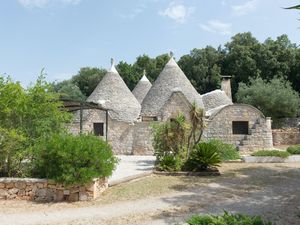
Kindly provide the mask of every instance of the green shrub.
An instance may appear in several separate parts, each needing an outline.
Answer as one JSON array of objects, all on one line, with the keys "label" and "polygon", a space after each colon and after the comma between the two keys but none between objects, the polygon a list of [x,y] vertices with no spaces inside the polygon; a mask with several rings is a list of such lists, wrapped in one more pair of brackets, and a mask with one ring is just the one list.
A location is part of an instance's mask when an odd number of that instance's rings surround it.
[{"label": "green shrub", "polygon": [[33,152],[34,158],[33,162],[34,166],[34,172],[38,177],[52,179],[59,183],[67,185],[80,184],[85,184],[91,182],[94,178],[110,176],[115,168],[117,160],[114,156],[109,144],[95,136],[89,135],[81,135],[77,136],[69,134],[55,134],[51,136],[42,138],[33,148]]},{"label": "green shrub", "polygon": [[300,154],[300,145],[293,145],[295,146],[290,146],[287,148],[287,152],[289,152],[291,154]]},{"label": "green shrub", "polygon": [[202,142],[202,143],[197,144],[191,154],[184,167],[184,170],[191,171],[201,171],[206,170],[211,167],[214,166],[218,166],[220,162],[221,164],[221,159],[218,153],[217,152],[217,147],[211,143]]},{"label": "green shrub", "polygon": [[176,171],[180,171],[183,163],[181,157],[172,155],[165,155],[158,163],[157,167],[159,170],[172,172]]},{"label": "green shrub", "polygon": [[250,155],[255,156],[270,156],[277,157],[286,158],[290,155],[289,153],[285,151],[273,150],[261,150],[256,152],[255,152]]},{"label": "green shrub", "polygon": [[274,223],[270,222],[265,222],[261,217],[257,216],[251,216],[239,214],[231,214],[227,212],[223,212],[225,213],[221,216],[211,215],[196,215],[187,220],[188,225],[275,225]]},{"label": "green shrub", "polygon": [[207,142],[212,144],[216,146],[217,151],[220,156],[222,161],[231,160],[240,159],[240,157],[239,153],[234,145],[225,143],[220,140],[214,139]]}]

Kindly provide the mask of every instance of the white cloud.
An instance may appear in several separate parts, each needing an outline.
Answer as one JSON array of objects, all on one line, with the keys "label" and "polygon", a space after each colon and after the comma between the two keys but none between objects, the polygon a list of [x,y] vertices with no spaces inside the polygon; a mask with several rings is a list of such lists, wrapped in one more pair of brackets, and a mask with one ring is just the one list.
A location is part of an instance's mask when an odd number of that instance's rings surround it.
[{"label": "white cloud", "polygon": [[73,5],[77,4],[82,0],[18,0],[21,5],[28,8],[41,8],[45,7],[50,4],[54,3],[59,4],[73,4]]},{"label": "white cloud", "polygon": [[235,5],[231,6],[231,10],[232,9],[234,15],[240,16],[248,14],[250,12],[255,10],[257,6],[257,0],[251,0],[249,1],[248,1],[243,4],[239,5]]},{"label": "white cloud", "polygon": [[174,20],[178,23],[184,23],[187,19],[194,11],[194,7],[188,7],[182,4],[171,2],[167,8],[163,11],[161,11],[160,10],[159,15],[168,17]]},{"label": "white cloud", "polygon": [[127,19],[132,19],[139,15],[140,14],[144,12],[144,11],[147,7],[147,6],[143,4],[141,5],[136,8],[132,9],[132,11],[131,12],[127,14],[119,13],[117,15],[122,18]]},{"label": "white cloud", "polygon": [[225,23],[221,21],[217,20],[211,20],[204,24],[200,24],[201,29],[202,29],[209,32],[213,33],[217,33],[223,35],[230,35],[233,33],[231,32],[232,24],[230,23]]}]

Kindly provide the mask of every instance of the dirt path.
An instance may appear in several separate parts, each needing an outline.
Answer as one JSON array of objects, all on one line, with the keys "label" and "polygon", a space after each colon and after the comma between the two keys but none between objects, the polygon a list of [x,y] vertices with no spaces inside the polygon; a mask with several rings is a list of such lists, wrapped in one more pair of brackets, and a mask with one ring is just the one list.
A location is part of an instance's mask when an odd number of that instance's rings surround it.
[{"label": "dirt path", "polygon": [[[165,193],[155,197],[144,197],[141,199],[130,201],[115,202],[110,204],[91,203],[79,203],[69,204],[65,203],[53,204],[35,204],[28,202],[0,202],[0,224],[90,224],[116,225],[121,224],[141,225],[146,224],[160,225],[171,224],[182,221],[191,214],[198,213],[222,213],[223,210],[262,216],[266,219],[271,220],[279,225],[287,225],[300,224],[300,163],[295,163],[291,164],[225,164],[220,168],[224,175],[220,177],[210,178],[204,182],[191,182],[191,178],[181,178],[180,183],[173,185],[171,193]],[[162,181],[167,178],[159,177]]]}]

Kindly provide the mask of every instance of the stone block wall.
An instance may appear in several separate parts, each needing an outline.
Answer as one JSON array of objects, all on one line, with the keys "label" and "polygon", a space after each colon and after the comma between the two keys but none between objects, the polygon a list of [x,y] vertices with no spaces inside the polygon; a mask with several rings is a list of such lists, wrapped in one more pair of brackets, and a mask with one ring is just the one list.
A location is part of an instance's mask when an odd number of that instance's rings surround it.
[{"label": "stone block wall", "polygon": [[[133,136],[135,125],[134,123],[129,123],[115,120],[108,117],[108,141],[112,146],[113,150],[115,154],[123,154],[128,155],[132,154]],[[92,109],[90,110],[83,110],[83,133],[93,133],[93,123],[104,123],[104,136],[101,138],[105,139],[106,133],[106,113],[103,111]],[[80,125],[78,119],[73,122],[69,129],[73,134],[79,134],[80,130]],[[78,115],[75,116],[78,118]]]},{"label": "stone block wall", "polygon": [[137,155],[153,155],[154,151],[152,144],[153,132],[152,127],[151,129],[151,124],[157,123],[159,122],[142,122],[135,124],[135,126],[133,135],[133,139],[132,154]]},{"label": "stone block wall", "polygon": [[96,179],[91,183],[87,185],[83,186],[75,186],[67,187],[56,183],[50,180],[44,179],[18,178],[0,178],[0,199],[9,200],[15,199],[20,200],[28,200],[42,202],[49,202],[56,201],[54,202],[65,201],[80,201],[91,200],[99,197],[102,192],[108,188],[108,182],[106,178],[102,178]]},{"label": "stone block wall", "polygon": [[298,128],[289,128],[287,129],[274,129],[272,130],[273,138],[273,142],[275,146],[282,145],[291,145],[300,144],[300,132]]},{"label": "stone block wall", "polygon": [[[241,152],[246,152],[261,149],[269,149],[273,148],[272,132],[271,127],[271,120],[265,118],[260,111],[253,107],[248,105],[235,104],[233,105],[229,105],[223,108],[218,112],[212,116],[207,120],[207,126],[204,132],[203,136],[205,140],[214,139],[219,139],[227,143],[232,144],[237,146]],[[232,127],[232,121],[249,121],[249,134],[246,135],[242,134],[233,134]]]}]

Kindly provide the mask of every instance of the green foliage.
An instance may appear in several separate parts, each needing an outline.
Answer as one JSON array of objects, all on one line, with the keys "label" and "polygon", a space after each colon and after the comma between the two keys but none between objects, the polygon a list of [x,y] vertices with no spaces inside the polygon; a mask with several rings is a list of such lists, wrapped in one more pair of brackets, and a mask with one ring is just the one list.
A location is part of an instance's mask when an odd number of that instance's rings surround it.
[{"label": "green foliage", "polygon": [[192,152],[185,165],[185,170],[190,171],[202,171],[214,166],[217,166],[221,163],[221,159],[217,151],[217,147],[211,143],[210,143],[203,142],[196,145],[194,150]]},{"label": "green foliage", "polygon": [[19,82],[14,82],[9,78],[0,77],[0,127],[1,132],[0,136],[1,142],[0,151],[4,153],[3,157],[7,163],[1,165],[2,169],[0,173],[5,176],[25,176],[25,171],[22,170],[22,162],[32,158],[28,149],[35,141],[35,140],[46,134],[49,134],[65,130],[66,123],[70,122],[72,118],[70,114],[60,109],[63,105],[59,100],[59,95],[52,92],[51,86],[45,82],[43,74],[42,74],[35,84],[26,89],[21,86]]},{"label": "green foliage", "polygon": [[83,101],[86,99],[86,96],[82,94],[81,89],[80,91],[79,87],[74,84],[69,80],[65,81],[59,83],[53,84],[52,83],[54,91],[60,94],[61,98],[65,99],[69,99]]},{"label": "green foliage", "polygon": [[287,148],[287,152],[289,152],[291,154],[300,154],[300,145],[292,145],[294,146],[290,146]]},{"label": "green foliage", "polygon": [[173,154],[168,154],[163,157],[162,158],[157,166],[157,167],[159,170],[172,172],[176,171],[180,171],[182,167],[183,163],[183,161],[181,157],[172,155]]},{"label": "green foliage", "polygon": [[223,215],[219,216],[215,215],[196,215],[187,220],[188,225],[275,225],[274,223],[265,221],[259,216],[251,216],[240,214],[231,214],[225,211]]},{"label": "green foliage", "polygon": [[[178,63],[181,68],[198,92],[202,94],[220,87],[220,75],[232,75],[232,92],[234,100],[240,82],[249,85],[251,79],[254,79],[259,76],[263,79],[269,81],[276,77],[283,77],[289,81],[294,89],[300,93],[300,48],[289,40],[288,36],[284,34],[275,39],[267,38],[264,42],[260,42],[249,32],[244,33],[239,33],[235,35],[222,47],[214,48],[210,46],[200,49],[194,49],[188,54],[184,55],[179,59]],[[132,64],[122,61],[117,65],[117,69],[120,75],[124,80],[128,87],[132,90],[143,75],[143,70],[146,70],[147,76],[152,83],[155,80],[169,59],[167,54],[160,55],[155,58],[152,58],[145,54],[137,57],[135,62]],[[89,96],[99,82],[105,74],[105,70],[103,69],[84,67],[69,81],[73,84],[79,87],[84,96]],[[71,88],[65,91],[75,92]]]},{"label": "green foliage", "polygon": [[24,169],[24,163],[22,163],[22,161],[25,157],[26,151],[24,151],[24,147],[26,147],[25,142],[26,140],[24,136],[17,131],[15,130],[9,130],[2,128],[0,128],[0,177],[13,177],[22,176],[26,175]]},{"label": "green foliage", "polygon": [[157,158],[157,161],[160,162],[166,155],[170,155],[183,157],[184,155],[187,144],[187,134],[188,126],[183,115],[180,115],[175,118],[167,122],[160,124],[153,124],[154,131],[153,144],[154,149],[154,153]]},{"label": "green foliage", "polygon": [[33,155],[34,171],[38,177],[52,179],[58,182],[66,185],[79,184],[85,184],[91,182],[94,178],[103,177],[107,177],[111,175],[117,163],[117,160],[114,156],[109,144],[95,136],[91,135],[82,135],[76,136],[69,134],[52,134],[54,135],[42,137],[32,148]]},{"label": "green foliage", "polygon": [[166,54],[160,55],[155,58],[151,58],[148,56],[144,54],[145,55],[138,56],[135,63],[133,64],[132,65],[122,61],[117,65],[117,69],[120,75],[124,80],[128,87],[132,90],[141,78],[143,76],[143,72],[145,69],[148,79],[152,82],[155,80],[162,70],[167,62],[168,62],[169,58],[168,54]]},{"label": "green foliage", "polygon": [[179,65],[185,73],[186,75],[193,84],[199,93],[206,93],[210,91],[214,90],[220,87],[221,65],[221,61],[223,56],[220,51],[210,46],[208,46],[203,49],[193,49],[189,55],[182,56],[178,62]]},{"label": "green foliage", "polygon": [[290,155],[289,152],[285,151],[275,150],[260,150],[258,151],[257,151],[251,154],[253,156],[270,156],[277,157],[286,158]]},{"label": "green foliage", "polygon": [[285,8],[286,9],[295,9],[300,10],[300,5],[296,5],[294,6],[293,6]]},{"label": "green foliage", "polygon": [[189,112],[190,120],[190,133],[188,137],[187,157],[188,158],[190,154],[191,149],[193,149],[195,145],[197,145],[200,141],[205,127],[204,120],[204,111],[202,108],[198,108],[195,102],[191,105],[191,108]]},{"label": "green foliage", "polygon": [[250,84],[241,83],[238,90],[237,95],[237,99],[239,102],[249,104],[254,106],[261,110],[264,114],[264,115],[272,117],[272,119],[276,121],[278,119],[284,117],[295,117],[299,112],[300,105],[300,101],[299,94],[293,90],[289,82],[288,82],[282,78],[274,78],[268,82],[259,77],[255,79],[251,79]]},{"label": "green foliage", "polygon": [[240,157],[239,153],[234,145],[225,143],[220,140],[214,139],[213,140],[209,140],[208,143],[215,146],[218,154],[219,154],[222,161],[231,160],[240,159]]},{"label": "green foliage", "polygon": [[104,76],[106,74],[106,70],[104,69],[94,68],[88,67],[84,67],[79,70],[78,74],[72,77],[71,82],[78,87],[84,96],[88,97],[94,90],[98,84]]}]

